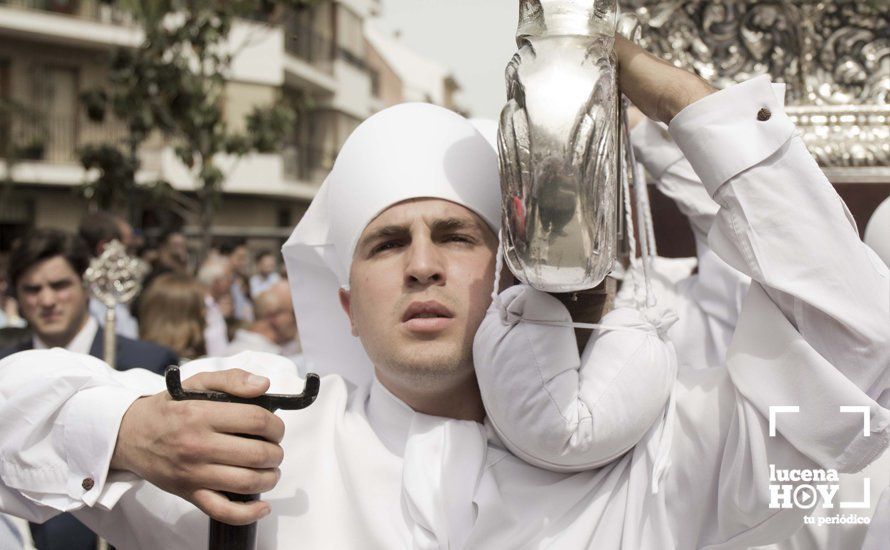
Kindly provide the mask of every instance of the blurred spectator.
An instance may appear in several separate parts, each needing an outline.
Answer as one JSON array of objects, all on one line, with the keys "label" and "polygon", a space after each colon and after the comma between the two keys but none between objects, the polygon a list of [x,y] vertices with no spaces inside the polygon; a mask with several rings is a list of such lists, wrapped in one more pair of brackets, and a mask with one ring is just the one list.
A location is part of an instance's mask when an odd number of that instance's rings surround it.
[{"label": "blurred spectator", "polygon": [[20,315],[17,301],[11,294],[5,273],[0,273],[0,329],[10,328],[22,328],[26,326],[26,321]]},{"label": "blurred spectator", "polygon": [[234,338],[227,350],[226,355],[232,355],[246,350],[260,351],[287,356],[295,362],[302,374],[303,364],[299,346],[297,326],[289,286],[286,282],[280,281],[258,296],[255,302],[256,320],[246,328],[237,330]]},{"label": "blurred spectator", "polygon": [[[275,254],[269,251],[262,251],[256,255],[256,273],[251,276],[249,283],[251,296],[255,301],[258,296],[270,288],[281,279],[277,271],[277,263]],[[259,313],[255,311],[256,316],[259,317]],[[259,308],[255,303],[255,310]]]},{"label": "blurred spectator", "polygon": [[[92,257],[98,257],[103,253],[107,244],[114,240],[119,240],[127,249],[131,246],[133,233],[132,228],[122,217],[105,211],[98,211],[83,218],[80,225],[79,234],[88,245]],[[115,309],[117,334],[131,338],[136,339],[139,333],[138,323],[131,313],[127,304],[118,304]],[[94,316],[102,327],[105,323],[106,309],[104,304],[95,297],[91,297],[89,304],[90,315]]]},{"label": "blurred spectator", "polygon": [[[80,237],[56,230],[34,230],[13,245],[9,260],[9,283],[20,303],[22,315],[27,321],[32,333],[31,337],[15,346],[0,350],[0,359],[23,350],[62,347],[74,352],[88,354],[101,358],[104,353],[104,333],[95,319],[88,313],[88,295],[83,276],[90,259],[90,252],[86,244]],[[37,548],[76,550],[95,550],[97,542],[95,534],[68,513],[54,517],[41,525],[31,524],[30,529]],[[167,348],[117,335],[115,344],[118,370],[140,367],[161,373],[167,365],[178,363],[178,358]]]},{"label": "blurred spectator", "polygon": [[234,318],[241,321],[253,321],[253,305],[248,298],[247,279],[249,275],[249,252],[244,238],[233,238],[223,241],[219,247],[219,254],[229,262],[234,276],[231,288],[234,310]]},{"label": "blurred spectator", "polygon": [[142,339],[166,346],[173,350],[183,359],[193,359],[206,355],[205,332],[207,325],[204,287],[194,278],[186,274],[166,273],[157,277],[143,293],[139,311],[140,323],[140,335]]},{"label": "blurred spectator", "polygon": [[106,244],[115,239],[121,242],[129,250],[133,240],[133,229],[121,216],[105,211],[99,211],[88,215],[82,219],[79,229],[79,233],[89,247],[93,256],[98,256],[103,252]]},{"label": "blurred spectator", "polygon": [[154,267],[159,273],[164,272],[187,273],[189,269],[189,252],[186,238],[182,232],[175,230],[171,230],[163,233],[158,240],[158,253],[157,262]]},{"label": "blurred spectator", "polygon": [[[177,230],[166,230],[158,239],[156,249],[147,247],[140,252],[140,257],[151,265],[151,270],[143,281],[143,289],[147,289],[158,276],[170,272],[184,274],[189,274],[189,253],[185,236]],[[137,319],[140,308],[141,295],[135,298],[130,306]]]},{"label": "blurred spectator", "polygon": [[226,324],[225,319],[232,316],[233,304],[231,291],[233,276],[231,264],[227,260],[220,257],[211,257],[204,262],[198,272],[198,280],[203,286],[205,294],[205,313],[206,317],[205,342],[207,355],[211,357],[219,357],[225,355],[228,344]]}]

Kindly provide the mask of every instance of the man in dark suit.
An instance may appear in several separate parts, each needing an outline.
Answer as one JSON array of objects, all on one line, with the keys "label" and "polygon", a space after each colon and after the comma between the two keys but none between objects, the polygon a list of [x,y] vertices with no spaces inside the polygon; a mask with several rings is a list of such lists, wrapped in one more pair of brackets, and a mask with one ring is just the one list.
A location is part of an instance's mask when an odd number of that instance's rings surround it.
[{"label": "man in dark suit", "polygon": [[[9,282],[31,331],[30,338],[14,346],[0,350],[0,359],[17,352],[33,349],[60,347],[101,358],[104,350],[104,334],[95,318],[91,317],[88,310],[89,296],[83,277],[90,260],[90,250],[81,238],[58,230],[34,230],[14,245],[9,258]],[[40,550],[95,550],[97,541],[95,535],[69,514],[61,514],[41,525],[30,524],[35,546]],[[144,368],[160,374],[169,364],[178,364],[178,357],[169,349],[147,342],[135,340],[117,335],[116,343],[117,369]]]}]

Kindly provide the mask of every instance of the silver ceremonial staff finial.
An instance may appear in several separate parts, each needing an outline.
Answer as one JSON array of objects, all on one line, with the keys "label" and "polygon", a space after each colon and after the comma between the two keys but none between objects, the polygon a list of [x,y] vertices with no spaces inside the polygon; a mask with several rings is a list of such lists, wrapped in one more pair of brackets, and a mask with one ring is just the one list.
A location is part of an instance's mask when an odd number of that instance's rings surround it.
[{"label": "silver ceremonial staff finial", "polygon": [[498,136],[501,168],[504,256],[511,271],[522,281],[547,292],[573,292],[597,287],[611,270],[616,256],[621,205],[618,179],[624,167],[619,151],[620,105],[613,49],[618,16],[616,0],[520,0],[519,24],[516,38],[518,49],[506,69],[507,103],[501,113]]},{"label": "silver ceremonial staff finial", "polygon": [[[89,285],[92,294],[106,306],[105,316],[103,360],[112,368],[116,368],[116,308],[118,304],[128,303],[140,292],[142,280],[146,273],[145,265],[138,260],[127,255],[123,244],[115,239],[108,243],[101,255],[92,260],[83,278]],[[106,541],[100,538],[97,544],[97,550],[107,550],[109,547]]]},{"label": "silver ceremonial staff finial", "polygon": [[128,303],[140,292],[142,279],[145,275],[145,266],[137,259],[127,255],[124,245],[119,240],[112,240],[106,246],[101,255],[93,259],[85,274],[85,279],[89,286],[92,294],[106,307],[104,333],[104,361],[112,367],[116,369],[116,308],[118,304]]}]

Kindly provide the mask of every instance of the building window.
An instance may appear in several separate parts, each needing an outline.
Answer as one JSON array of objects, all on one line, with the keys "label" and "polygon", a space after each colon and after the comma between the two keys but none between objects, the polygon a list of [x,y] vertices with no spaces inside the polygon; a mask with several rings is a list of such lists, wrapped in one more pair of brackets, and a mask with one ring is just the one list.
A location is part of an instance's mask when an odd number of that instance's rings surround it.
[{"label": "building window", "polygon": [[35,112],[33,117],[23,123],[21,139],[17,139],[24,148],[42,149],[42,158],[57,162],[74,161],[77,147],[78,89],[78,68],[51,65],[34,66],[32,81],[32,95]]},{"label": "building window", "polygon": [[352,11],[342,5],[338,5],[337,18],[337,46],[340,51],[348,60],[355,59],[363,62],[365,55],[365,48],[362,18]]}]

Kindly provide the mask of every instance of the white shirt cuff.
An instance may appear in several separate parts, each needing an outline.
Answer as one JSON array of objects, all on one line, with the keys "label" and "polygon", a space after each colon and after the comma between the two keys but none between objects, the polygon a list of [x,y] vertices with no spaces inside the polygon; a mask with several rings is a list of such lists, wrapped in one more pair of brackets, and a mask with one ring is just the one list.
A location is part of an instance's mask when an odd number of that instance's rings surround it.
[{"label": "white shirt cuff", "polygon": [[669,126],[670,133],[697,173],[712,197],[721,185],[738,174],[768,158],[786,143],[793,135],[795,127],[784,112],[782,99],[776,95],[768,77],[764,75],[730,87],[710,95],[688,106],[675,116]]},{"label": "white shirt cuff", "polygon": [[[113,386],[101,386],[80,391],[70,398],[60,413],[58,421],[64,428],[64,439],[65,459],[68,469],[66,485],[68,496],[92,507],[105,492],[110,463],[115,447],[122,417],[135,400],[144,395],[136,390]],[[114,501],[127,491],[118,486],[116,490],[117,496]],[[103,498],[103,505],[109,507],[108,498]]]}]

